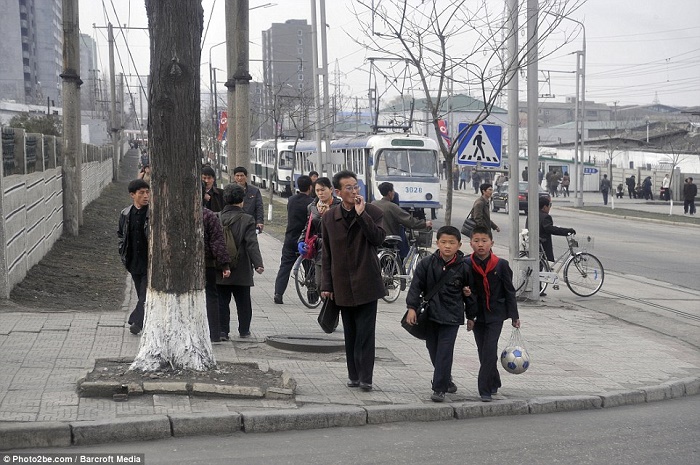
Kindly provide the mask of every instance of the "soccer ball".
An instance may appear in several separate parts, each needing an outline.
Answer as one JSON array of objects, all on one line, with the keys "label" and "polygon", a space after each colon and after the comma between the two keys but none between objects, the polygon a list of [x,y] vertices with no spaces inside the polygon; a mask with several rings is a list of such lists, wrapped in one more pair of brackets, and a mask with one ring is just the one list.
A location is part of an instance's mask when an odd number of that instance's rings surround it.
[{"label": "soccer ball", "polygon": [[510,373],[517,374],[525,373],[529,366],[529,356],[525,348],[518,346],[509,346],[504,349],[500,358],[503,368]]}]

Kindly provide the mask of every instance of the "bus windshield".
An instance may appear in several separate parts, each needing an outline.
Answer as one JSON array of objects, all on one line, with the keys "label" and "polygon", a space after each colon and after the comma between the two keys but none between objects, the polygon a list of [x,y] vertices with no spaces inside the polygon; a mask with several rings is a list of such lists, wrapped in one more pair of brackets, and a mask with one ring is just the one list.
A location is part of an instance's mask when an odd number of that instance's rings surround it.
[{"label": "bus windshield", "polygon": [[280,152],[279,161],[279,168],[292,168],[293,161],[294,157],[294,153],[290,151],[284,151]]},{"label": "bus windshield", "polygon": [[430,150],[390,149],[384,149],[379,153],[377,163],[377,175],[382,176],[431,177],[438,177],[435,152]]}]

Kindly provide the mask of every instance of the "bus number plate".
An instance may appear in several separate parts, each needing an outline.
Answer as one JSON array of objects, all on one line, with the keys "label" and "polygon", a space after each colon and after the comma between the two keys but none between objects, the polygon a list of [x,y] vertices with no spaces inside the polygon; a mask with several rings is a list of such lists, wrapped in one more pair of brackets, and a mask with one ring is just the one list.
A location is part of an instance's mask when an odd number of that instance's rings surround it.
[{"label": "bus number plate", "polygon": [[406,187],[405,188],[405,193],[422,193],[424,188],[420,187],[408,186]]}]

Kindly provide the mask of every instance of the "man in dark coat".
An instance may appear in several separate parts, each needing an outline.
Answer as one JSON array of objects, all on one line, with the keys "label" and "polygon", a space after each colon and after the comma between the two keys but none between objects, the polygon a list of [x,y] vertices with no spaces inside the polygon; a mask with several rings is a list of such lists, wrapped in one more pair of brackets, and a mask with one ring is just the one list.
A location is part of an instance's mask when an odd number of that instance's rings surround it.
[{"label": "man in dark coat", "polygon": [[375,335],[377,300],[386,295],[376,250],[384,241],[386,234],[383,228],[383,212],[377,207],[367,203],[360,194],[356,175],[352,171],[343,170],[333,176],[333,185],[342,202],[340,206],[330,210],[322,219],[323,255],[321,294],[323,298],[331,298],[340,309],[343,322],[349,387],[359,387],[366,391],[371,391],[375,354]]},{"label": "man in dark coat", "polygon": [[308,212],[307,207],[313,200],[310,194],[312,182],[310,176],[302,175],[297,180],[297,186],[300,192],[288,198],[287,209],[287,224],[280,262],[280,267],[275,281],[274,300],[275,304],[283,304],[283,296],[288,284],[290,273],[295,262],[298,256],[298,239],[307,222]]},{"label": "man in dark coat", "polygon": [[551,206],[551,199],[544,196],[540,196],[539,201],[540,211],[539,209],[540,227],[540,241],[544,249],[547,260],[551,262],[555,261],[553,249],[552,235],[565,236],[577,233],[573,228],[563,228],[554,226],[553,220],[549,213]]},{"label": "man in dark coat", "polygon": [[264,225],[264,210],[261,192],[258,188],[247,183],[248,172],[246,168],[241,166],[234,168],[234,181],[244,189],[245,195],[243,206],[243,210],[254,218],[257,231],[262,232]]},{"label": "man in dark coat", "polygon": [[637,197],[635,189],[636,187],[636,180],[635,175],[632,175],[626,179],[626,184],[628,191],[629,197],[630,199],[634,198],[636,199]]},{"label": "man in dark coat", "polygon": [[695,200],[696,195],[697,197],[697,188],[692,177],[688,177],[685,181],[683,188],[684,208],[684,214],[688,213],[691,215],[695,215],[696,211]]},{"label": "man in dark coat", "polygon": [[216,177],[214,169],[209,166],[204,166],[202,169],[202,181],[204,185],[203,200],[203,206],[212,211],[213,212],[219,212],[224,208],[223,194],[221,189],[215,186],[216,182]]}]

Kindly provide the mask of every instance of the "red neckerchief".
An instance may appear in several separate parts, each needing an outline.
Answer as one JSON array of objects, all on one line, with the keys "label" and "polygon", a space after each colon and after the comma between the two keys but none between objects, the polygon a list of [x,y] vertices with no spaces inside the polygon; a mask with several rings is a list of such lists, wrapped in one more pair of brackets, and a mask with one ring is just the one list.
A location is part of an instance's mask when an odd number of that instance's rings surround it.
[{"label": "red neckerchief", "polygon": [[487,265],[484,271],[481,266],[475,259],[477,258],[474,252],[471,256],[472,265],[472,269],[482,276],[484,289],[486,298],[486,306],[488,311],[490,311],[490,287],[489,282],[487,278],[488,273],[494,270],[499,260],[499,258],[492,253],[491,254],[488,260]]}]

